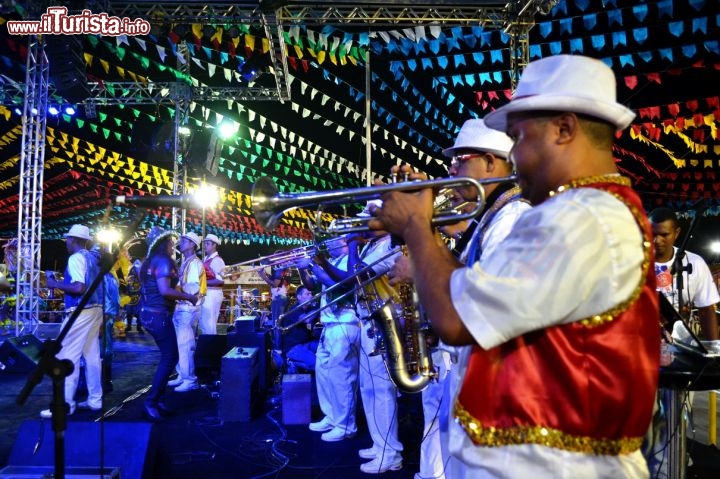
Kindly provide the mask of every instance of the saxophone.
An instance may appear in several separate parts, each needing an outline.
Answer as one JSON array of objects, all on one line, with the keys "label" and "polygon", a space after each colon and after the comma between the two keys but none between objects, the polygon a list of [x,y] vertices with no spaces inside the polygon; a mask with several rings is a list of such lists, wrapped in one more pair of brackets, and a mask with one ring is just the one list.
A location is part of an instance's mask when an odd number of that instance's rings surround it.
[{"label": "saxophone", "polygon": [[427,323],[419,303],[416,290],[412,285],[404,284],[396,289],[400,307],[393,300],[388,300],[370,315],[378,331],[376,338],[377,349],[382,353],[389,376],[398,389],[407,393],[417,393],[426,388],[430,381],[436,378],[437,374],[433,365],[425,334]]}]

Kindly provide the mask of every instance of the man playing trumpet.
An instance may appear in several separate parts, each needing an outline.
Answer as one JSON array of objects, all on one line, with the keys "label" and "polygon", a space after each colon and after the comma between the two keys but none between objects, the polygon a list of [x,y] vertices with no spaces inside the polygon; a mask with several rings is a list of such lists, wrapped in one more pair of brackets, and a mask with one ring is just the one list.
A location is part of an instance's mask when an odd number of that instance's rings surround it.
[{"label": "man playing trumpet", "polygon": [[600,61],[582,56],[559,55],[532,62],[525,68],[511,103],[485,116],[486,125],[504,131],[515,140],[509,159],[517,169],[523,195],[535,206],[520,217],[496,254],[461,265],[431,231],[433,194],[428,188],[416,193],[388,192],[369,227],[388,231],[404,239],[411,254],[424,259],[414,264],[413,280],[436,333],[448,344],[473,347],[453,411],[454,418],[464,429],[450,431],[449,449],[461,462],[456,478],[499,477],[523,477],[646,478],[649,471],[639,449],[650,421],[659,368],[658,308],[652,264],[651,231],[641,203],[627,179],[619,176],[612,154],[613,135],[629,125],[635,114],[616,102],[614,73]]}]

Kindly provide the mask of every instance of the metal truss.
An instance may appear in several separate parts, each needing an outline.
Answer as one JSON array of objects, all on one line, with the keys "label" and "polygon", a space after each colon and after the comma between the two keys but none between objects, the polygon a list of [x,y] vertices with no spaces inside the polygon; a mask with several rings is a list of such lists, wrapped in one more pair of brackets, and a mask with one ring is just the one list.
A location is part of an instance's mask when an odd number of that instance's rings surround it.
[{"label": "metal truss", "polygon": [[[277,100],[285,101],[290,99],[284,26],[337,24],[353,27],[368,25],[378,28],[394,28],[426,24],[452,24],[481,26],[488,29],[502,29],[510,35],[512,43],[511,65],[513,72],[513,87],[529,56],[529,32],[533,25],[535,12],[546,13],[555,0],[463,1],[444,0],[441,5],[431,0],[415,0],[411,2],[388,0],[369,0],[358,4],[344,1],[268,0],[257,2],[202,2],[138,0],[132,2],[93,0],[92,6],[114,16],[146,19],[155,25],[168,26],[179,23],[222,24],[253,24],[263,28],[271,46],[271,62],[276,82],[275,88],[249,86],[235,87],[194,86],[182,83],[162,83],[110,82],[90,84],[91,97],[85,101],[86,105],[134,105],[168,103],[175,105],[177,112],[175,126],[175,152],[178,159],[181,147],[177,132],[187,117],[190,101],[219,101],[231,99],[237,101]],[[46,109],[48,97],[57,95],[49,82],[49,67],[42,43],[35,37],[30,37],[28,50],[26,85],[22,85],[4,76],[0,77],[0,104],[24,104],[24,117],[20,177],[20,204],[18,216],[18,261],[16,331],[18,335],[36,329],[39,308],[39,282],[43,171],[46,136]],[[173,181],[174,193],[185,192],[185,172],[180,170],[176,163]],[[173,226],[184,225],[184,213],[173,212]]]},{"label": "metal truss", "polygon": [[43,198],[44,158],[45,153],[47,102],[49,75],[49,63],[44,50],[44,45],[35,37],[30,37],[27,61],[26,86],[23,118],[22,151],[21,149],[18,221],[18,243],[16,293],[16,332],[18,336],[27,332],[34,332],[37,325],[39,310],[39,279],[40,273],[42,212]]}]

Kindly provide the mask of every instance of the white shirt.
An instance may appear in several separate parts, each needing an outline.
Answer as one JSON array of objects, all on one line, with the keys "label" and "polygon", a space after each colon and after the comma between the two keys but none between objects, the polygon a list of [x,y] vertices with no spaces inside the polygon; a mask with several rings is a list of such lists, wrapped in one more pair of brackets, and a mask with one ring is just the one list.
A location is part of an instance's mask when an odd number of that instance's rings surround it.
[{"label": "white shirt", "polygon": [[[689,261],[693,271],[689,275],[686,269],[683,273],[683,303],[687,305],[691,304],[695,307],[704,307],[713,305],[720,302],[720,295],[714,283],[711,272],[702,257],[687,250],[682,262],[683,266],[687,266]],[[677,277],[672,277],[671,272],[678,248],[674,248],[673,257],[667,262],[655,262],[655,270],[657,281],[657,290],[662,292],[678,311],[679,308],[679,297],[677,289]]]},{"label": "white shirt", "polygon": [[[566,324],[604,312],[628,298],[641,281],[641,266],[644,258],[642,234],[628,208],[611,194],[593,188],[578,188],[562,193],[523,213],[507,237],[492,255],[483,255],[479,262],[453,272],[450,284],[452,301],[465,326],[480,346],[489,349],[528,332],[559,324]],[[450,436],[450,449],[467,467],[465,477],[501,477],[568,478],[647,477],[647,467],[640,451],[624,456],[591,456],[535,445],[492,447],[475,447],[463,431],[454,424]]]}]

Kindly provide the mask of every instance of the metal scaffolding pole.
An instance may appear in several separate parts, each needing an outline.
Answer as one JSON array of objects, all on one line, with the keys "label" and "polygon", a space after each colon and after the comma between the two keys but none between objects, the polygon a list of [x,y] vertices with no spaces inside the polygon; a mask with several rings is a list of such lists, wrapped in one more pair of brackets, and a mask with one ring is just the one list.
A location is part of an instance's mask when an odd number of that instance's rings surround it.
[{"label": "metal scaffolding pole", "polygon": [[44,162],[46,138],[46,122],[49,74],[49,63],[45,53],[42,38],[32,35],[29,39],[23,114],[23,127],[20,172],[18,220],[18,243],[16,293],[16,335],[34,332],[37,326],[39,310],[39,284],[41,257],[41,239]]}]

